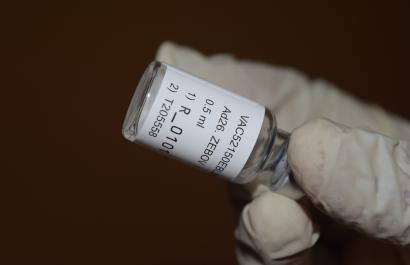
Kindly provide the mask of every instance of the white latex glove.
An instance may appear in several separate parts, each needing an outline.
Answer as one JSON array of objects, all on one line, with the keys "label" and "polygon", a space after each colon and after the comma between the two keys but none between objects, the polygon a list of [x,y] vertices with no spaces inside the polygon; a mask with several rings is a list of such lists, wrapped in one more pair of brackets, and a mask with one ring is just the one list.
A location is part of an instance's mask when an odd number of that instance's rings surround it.
[{"label": "white latex glove", "polygon": [[[374,237],[389,239],[404,245],[410,242],[410,143],[393,139],[410,140],[410,126],[406,121],[385,112],[378,107],[362,103],[347,95],[324,81],[309,81],[300,73],[290,69],[274,67],[266,64],[248,61],[239,61],[228,55],[217,55],[206,57],[191,49],[177,46],[171,43],[164,43],[158,51],[157,59],[178,67],[263,104],[273,110],[276,114],[279,128],[289,131],[293,131],[289,148],[289,163],[298,183],[314,203],[322,207],[328,214],[352,225]],[[237,239],[253,251],[249,251],[244,248],[238,248],[237,254],[239,262],[244,265],[259,264],[307,264],[307,249],[313,246],[319,237],[310,218],[298,203],[281,195],[270,192],[260,186],[255,192],[255,199],[244,208],[235,234]],[[325,117],[339,123],[368,129],[354,129],[323,119],[313,120],[302,126],[303,122],[321,117]]]}]

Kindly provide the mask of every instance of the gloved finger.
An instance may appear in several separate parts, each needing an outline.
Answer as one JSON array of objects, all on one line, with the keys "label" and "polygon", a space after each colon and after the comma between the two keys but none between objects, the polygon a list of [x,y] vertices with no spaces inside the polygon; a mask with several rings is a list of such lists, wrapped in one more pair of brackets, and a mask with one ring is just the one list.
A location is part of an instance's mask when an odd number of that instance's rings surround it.
[{"label": "gloved finger", "polygon": [[265,192],[251,202],[243,209],[240,220],[235,232],[236,238],[239,242],[237,253],[238,260],[241,265],[266,264],[293,264],[297,261],[299,265],[308,263],[300,263],[307,261],[308,252],[305,251],[314,245],[320,236],[314,229],[313,223],[306,213],[298,203],[284,196],[270,192]]},{"label": "gloved finger", "polygon": [[230,55],[225,54],[221,55],[205,56],[195,50],[169,42],[165,42],[159,47],[156,59],[168,63],[219,85],[265,105],[274,112],[281,129],[290,131],[299,126],[308,120],[321,117],[325,117],[353,127],[366,127],[394,137],[410,137],[410,126],[398,117],[388,114],[378,107],[366,104],[341,91],[331,84],[321,80],[309,80],[301,73],[293,69],[269,65],[264,63],[245,60],[239,60]]},{"label": "gloved finger", "polygon": [[377,238],[387,239],[404,245],[410,243],[410,142],[395,140],[373,132],[360,129],[354,129],[323,119],[318,119],[309,122],[294,131],[291,136],[288,152],[289,163],[297,182],[315,204],[320,205],[328,214],[341,220]]},{"label": "gloved finger", "polygon": [[[304,90],[309,86],[308,81],[302,74],[294,70],[282,67],[277,67],[262,63],[244,60],[239,60],[230,55],[224,54],[210,56],[206,56],[192,49],[174,44],[170,42],[165,42],[159,47],[156,58],[161,61],[168,63],[211,82],[215,83],[223,87],[262,104],[276,112],[294,96]],[[287,119],[291,120],[292,117],[298,117],[297,113],[287,113]],[[306,110],[300,110],[300,114],[306,113]],[[289,129],[284,126],[283,129]]]}]

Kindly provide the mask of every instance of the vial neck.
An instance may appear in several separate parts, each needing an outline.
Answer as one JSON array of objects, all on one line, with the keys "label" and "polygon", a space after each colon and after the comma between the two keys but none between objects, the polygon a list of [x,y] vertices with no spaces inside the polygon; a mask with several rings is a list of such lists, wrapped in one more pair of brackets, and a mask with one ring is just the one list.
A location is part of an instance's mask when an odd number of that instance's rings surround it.
[{"label": "vial neck", "polygon": [[288,154],[287,152],[290,138],[290,134],[282,130],[278,130],[275,136],[275,138],[266,160],[258,174],[259,176],[256,181],[260,183],[264,183],[269,186],[271,190],[286,196],[290,198],[297,199],[303,197],[304,193],[295,182],[291,171],[288,162]]},{"label": "vial neck", "polygon": [[271,147],[268,153],[264,163],[260,169],[258,173],[263,178],[267,178],[265,181],[269,182],[269,186],[270,186],[272,190],[276,190],[280,189],[289,182],[290,169],[288,165],[287,152],[290,134],[282,130],[278,129],[276,133],[275,138]]}]

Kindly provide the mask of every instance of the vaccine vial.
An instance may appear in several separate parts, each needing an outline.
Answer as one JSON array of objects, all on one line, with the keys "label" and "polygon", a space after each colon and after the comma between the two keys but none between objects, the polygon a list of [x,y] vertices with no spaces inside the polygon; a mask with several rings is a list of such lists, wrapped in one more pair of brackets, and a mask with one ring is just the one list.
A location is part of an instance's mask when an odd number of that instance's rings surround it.
[{"label": "vaccine vial", "polygon": [[260,104],[245,98],[165,63],[154,61],[148,66],[139,82],[128,109],[123,125],[122,132],[124,137],[130,141],[144,145],[162,153],[184,161],[192,165],[220,176],[233,182],[241,184],[255,182],[269,186],[274,191],[278,191],[294,198],[300,197],[301,194],[293,182],[287,160],[287,150],[289,138],[289,134],[277,128],[275,119],[270,110]]}]

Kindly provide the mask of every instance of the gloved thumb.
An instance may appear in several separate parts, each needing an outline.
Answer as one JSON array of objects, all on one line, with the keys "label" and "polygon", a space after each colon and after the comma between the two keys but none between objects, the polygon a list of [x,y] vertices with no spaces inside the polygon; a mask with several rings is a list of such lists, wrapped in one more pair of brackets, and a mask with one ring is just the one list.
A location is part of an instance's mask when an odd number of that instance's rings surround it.
[{"label": "gloved thumb", "polygon": [[319,234],[315,232],[312,222],[306,213],[298,203],[284,196],[267,191],[252,201],[243,209],[239,223],[235,233],[236,238],[239,242],[237,250],[237,254],[238,260],[241,265],[261,265],[259,264],[272,265],[307,264],[308,252],[304,251],[314,245],[318,239]]},{"label": "gloved thumb", "polygon": [[354,129],[323,119],[318,119],[309,122],[294,131],[291,137],[288,152],[290,166],[295,176],[295,180],[315,204],[320,206],[326,213],[362,230],[373,237],[387,239],[403,245],[410,243],[410,143],[390,138],[377,133],[360,129]]}]

